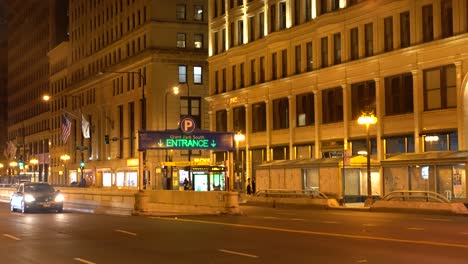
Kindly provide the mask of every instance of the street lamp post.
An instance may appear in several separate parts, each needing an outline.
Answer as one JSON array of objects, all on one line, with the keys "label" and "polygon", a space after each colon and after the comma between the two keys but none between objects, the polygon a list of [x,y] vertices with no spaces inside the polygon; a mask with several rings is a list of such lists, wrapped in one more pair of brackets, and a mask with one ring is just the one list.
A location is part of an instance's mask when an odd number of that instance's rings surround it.
[{"label": "street lamp post", "polygon": [[377,117],[375,117],[373,113],[363,113],[358,119],[358,124],[367,126],[366,127],[366,134],[367,156],[367,198],[365,201],[365,206],[369,206],[372,204],[373,200],[372,195],[371,168],[370,157],[371,153],[371,149],[369,131],[369,126],[377,123]]},{"label": "street lamp post", "polygon": [[[238,173],[238,169],[237,168],[239,165],[239,142],[244,141],[245,139],[245,135],[240,132],[237,132],[234,137],[234,138],[236,145],[236,155],[235,172]],[[245,182],[243,170],[243,162],[241,161],[240,163],[241,167],[240,165],[241,173],[240,171],[241,181],[241,191],[244,192],[245,188]]]},{"label": "street lamp post", "polygon": [[38,160],[35,158],[34,158],[30,160],[30,164],[32,165],[33,169],[33,179],[36,180],[36,165],[38,164]]},{"label": "street lamp post", "polygon": [[64,154],[60,156],[60,158],[64,163],[64,168],[65,180],[65,184],[68,185],[67,179],[68,175],[67,168],[67,162],[70,158],[71,157],[67,154]]}]

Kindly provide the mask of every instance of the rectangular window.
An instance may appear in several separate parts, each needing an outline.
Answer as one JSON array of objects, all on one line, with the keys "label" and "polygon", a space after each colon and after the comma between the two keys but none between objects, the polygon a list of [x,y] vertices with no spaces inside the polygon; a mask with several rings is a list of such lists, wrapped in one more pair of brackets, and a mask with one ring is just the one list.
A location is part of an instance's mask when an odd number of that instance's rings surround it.
[{"label": "rectangular window", "polygon": [[321,67],[324,68],[328,66],[328,37],[325,37],[321,38]]},{"label": "rectangular window", "polygon": [[294,0],[294,24],[295,26],[300,25],[301,21],[301,4],[301,0]]},{"label": "rectangular window", "polygon": [[446,132],[430,134],[423,136],[424,140],[424,152],[433,151],[451,151],[458,150],[458,133],[455,131],[451,132]]},{"label": "rectangular window", "polygon": [[311,21],[312,19],[312,9],[311,0],[305,0],[305,21],[308,22],[306,21]]},{"label": "rectangular window", "polygon": [[216,131],[219,132],[226,132],[227,130],[227,111],[225,110],[218,110],[220,111],[216,111]]},{"label": "rectangular window", "polygon": [[375,113],[376,97],[375,81],[366,81],[358,83],[351,84],[351,94],[352,120],[357,120],[363,112],[370,113]]},{"label": "rectangular window", "polygon": [[263,56],[261,57],[260,58],[260,83],[264,83],[265,81],[265,57]]},{"label": "rectangular window", "polygon": [[203,82],[202,70],[202,66],[195,66],[193,67],[193,71],[194,77],[193,75],[194,84],[202,84]]},{"label": "rectangular window", "polygon": [[307,61],[306,60],[307,66],[307,70],[308,72],[313,70],[313,55],[312,42],[308,42],[307,44],[306,42]]},{"label": "rectangular window", "polygon": [[276,31],[276,4],[275,6],[274,4],[270,6],[270,33]]},{"label": "rectangular window", "polygon": [[327,8],[328,10],[327,6],[328,8],[328,1],[330,0],[320,0],[320,14],[325,14],[328,12]]},{"label": "rectangular window", "polygon": [[234,22],[231,22],[230,25],[230,32],[229,47],[233,47],[234,46],[235,38],[235,26]]},{"label": "rectangular window", "polygon": [[226,69],[225,67],[222,71],[222,92],[225,93],[226,91],[226,82],[227,81],[226,77],[227,79],[226,74]]},{"label": "rectangular window", "polygon": [[280,11],[279,18],[280,18],[279,25],[280,30],[285,29],[286,29],[286,3],[284,2],[280,2],[279,5],[279,13]]},{"label": "rectangular window", "polygon": [[330,9],[331,11],[335,11],[339,9],[339,4],[340,0],[331,0],[331,5]]},{"label": "rectangular window", "polygon": [[275,80],[277,79],[277,54],[276,52],[272,54],[272,62],[271,67],[272,65],[271,71],[272,69],[272,78],[270,79]]},{"label": "rectangular window", "polygon": [[273,130],[285,129],[289,128],[289,102],[288,98],[283,98],[279,99],[273,100]]},{"label": "rectangular window", "polygon": [[180,100],[180,107],[181,107],[180,111],[181,117],[185,117],[188,116],[192,117],[195,121],[196,125],[196,127],[202,129],[201,120],[201,99],[198,97],[181,97]]},{"label": "rectangular window", "polygon": [[330,123],[341,122],[343,121],[343,88],[339,87],[328,89],[322,91],[322,120],[324,124]]},{"label": "rectangular window", "polygon": [[341,62],[341,33],[335,33],[333,37],[334,60],[334,65],[340,64]]},{"label": "rectangular window", "polygon": [[245,72],[244,72],[245,70],[244,63],[241,63],[240,66],[240,88],[244,88],[245,86]]},{"label": "rectangular window", "polygon": [[288,67],[287,50],[285,49],[281,51],[282,55],[282,67],[281,72],[282,70],[282,76],[283,78],[288,76]]},{"label": "rectangular window", "polygon": [[232,75],[231,73],[232,79],[232,90],[236,90],[237,86],[236,77],[236,65],[233,65],[232,68]]},{"label": "rectangular window", "polygon": [[215,94],[219,94],[219,72],[217,71],[214,72],[215,86]]},{"label": "rectangular window", "polygon": [[307,126],[314,124],[315,120],[314,101],[314,94],[312,93],[307,93],[305,94],[301,94],[296,96],[296,118],[297,118],[296,122],[298,127]]},{"label": "rectangular window", "polygon": [[243,106],[239,106],[241,107],[237,107],[233,108],[233,131],[237,132],[246,133],[246,120],[245,107]]},{"label": "rectangular window", "polygon": [[226,50],[226,28],[223,28],[221,34],[222,34],[221,37],[222,42],[221,43],[221,52],[227,51]]},{"label": "rectangular window", "polygon": [[244,43],[243,38],[243,20],[239,20],[238,23],[238,45],[242,45]]},{"label": "rectangular window", "polygon": [[259,38],[263,38],[264,36],[264,13],[262,12],[260,13],[259,14]]},{"label": "rectangular window", "polygon": [[176,7],[176,16],[177,20],[186,20],[186,8],[185,4],[177,4]]},{"label": "rectangular window", "polygon": [[249,18],[249,42],[251,42],[255,40],[255,33],[256,35],[255,28],[256,26],[255,21],[255,17],[253,16]]},{"label": "rectangular window", "polygon": [[424,82],[424,107],[426,111],[451,108],[455,108],[457,105],[456,98],[457,100],[456,91],[456,69],[454,65],[448,65],[440,67],[426,70],[424,70],[424,76],[423,74]]},{"label": "rectangular window", "polygon": [[371,23],[367,23],[369,24],[365,24],[365,56],[368,57],[373,55],[373,24]]},{"label": "rectangular window", "polygon": [[453,15],[452,0],[442,0],[441,3],[441,23],[442,37],[444,38],[448,37],[453,36]]},{"label": "rectangular window", "polygon": [[221,13],[219,14],[224,15],[225,13],[225,9],[226,7],[225,2],[226,4],[225,0],[221,0],[221,11],[220,9]]},{"label": "rectangular window", "polygon": [[410,135],[406,136],[392,137],[384,138],[385,142],[385,153],[387,158],[393,156],[397,154],[412,152],[414,152],[414,136]]},{"label": "rectangular window", "polygon": [[203,21],[203,6],[199,5],[195,5],[194,8],[194,18],[193,16],[194,21]]},{"label": "rectangular window", "polygon": [[265,102],[262,102],[258,103],[252,104],[252,121],[251,125],[253,133],[258,132],[262,132],[266,131],[266,104]]},{"label": "rectangular window", "polygon": [[186,46],[186,34],[184,33],[177,33],[177,48],[185,48]]},{"label": "rectangular window", "polygon": [[219,46],[218,42],[219,44],[219,39],[218,32],[216,32],[214,33],[213,42],[213,52],[215,55],[219,53],[218,44]]},{"label": "rectangular window", "polygon": [[250,84],[252,85],[255,85],[256,83],[256,74],[255,63],[255,59],[252,59],[250,65],[250,82],[251,80]]},{"label": "rectangular window", "polygon": [[386,17],[384,20],[384,49],[386,52],[394,50],[393,49],[393,17],[389,16],[391,17]]},{"label": "rectangular window", "polygon": [[351,60],[355,60],[359,59],[359,40],[358,29],[357,27],[350,29],[350,58]]},{"label": "rectangular window", "polygon": [[413,112],[413,77],[411,73],[402,74],[388,77],[385,78],[385,114],[388,116],[393,115],[404,114]]},{"label": "rectangular window", "polygon": [[423,38],[423,42],[428,42],[433,40],[434,39],[433,30],[433,6],[431,5],[426,5],[422,7],[422,16],[423,14],[422,20],[423,18],[422,24]]},{"label": "rectangular window", "polygon": [[300,74],[301,72],[301,47],[302,46],[299,45],[295,46],[295,72],[296,74]]},{"label": "rectangular window", "polygon": [[194,46],[196,49],[200,49],[203,48],[203,34],[194,34]]},{"label": "rectangular window", "polygon": [[[129,117],[129,121],[128,130],[129,135],[131,135],[134,133],[135,129],[135,107],[134,102],[130,102],[128,106]],[[133,136],[130,136],[129,143],[129,157],[135,157],[135,140]]]},{"label": "rectangular window", "polygon": [[401,13],[400,14],[400,44],[401,48],[409,47],[410,45],[410,16],[409,11]]},{"label": "rectangular window", "polygon": [[[118,107],[119,119],[119,138],[123,138],[124,136],[124,114],[123,105],[119,105]],[[122,159],[123,157],[123,146],[124,140],[119,140],[119,147],[118,154],[118,158]]]},{"label": "rectangular window", "polygon": [[179,65],[178,68],[178,77],[179,83],[186,83],[187,79],[187,66],[185,65]]}]

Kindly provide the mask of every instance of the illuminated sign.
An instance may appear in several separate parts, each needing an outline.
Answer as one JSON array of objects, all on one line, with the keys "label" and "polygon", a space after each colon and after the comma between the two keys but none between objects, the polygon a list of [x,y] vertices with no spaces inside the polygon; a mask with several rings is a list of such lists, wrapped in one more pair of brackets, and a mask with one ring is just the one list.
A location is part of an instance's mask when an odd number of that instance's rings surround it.
[{"label": "illuminated sign", "polygon": [[[234,133],[230,132],[213,132],[201,130],[196,130],[190,134],[183,133],[179,130],[169,130],[165,131],[139,131],[138,134],[139,151],[150,149],[193,149],[220,150],[229,151],[234,149]],[[191,124],[187,124],[188,131]]]}]

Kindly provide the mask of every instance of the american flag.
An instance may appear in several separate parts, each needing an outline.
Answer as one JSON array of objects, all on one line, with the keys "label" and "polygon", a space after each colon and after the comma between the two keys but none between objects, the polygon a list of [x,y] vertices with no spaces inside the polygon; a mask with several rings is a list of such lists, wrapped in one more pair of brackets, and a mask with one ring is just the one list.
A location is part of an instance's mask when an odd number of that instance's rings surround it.
[{"label": "american flag", "polygon": [[63,113],[62,117],[61,128],[61,138],[64,144],[65,143],[66,143],[71,132],[71,122],[67,119],[65,115]]}]

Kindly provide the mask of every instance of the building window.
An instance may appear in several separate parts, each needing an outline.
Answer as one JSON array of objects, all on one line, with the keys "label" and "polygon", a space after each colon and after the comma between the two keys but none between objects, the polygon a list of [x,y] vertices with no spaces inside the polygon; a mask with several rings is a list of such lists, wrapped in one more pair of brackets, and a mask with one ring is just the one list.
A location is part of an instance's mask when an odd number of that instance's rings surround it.
[{"label": "building window", "polygon": [[393,17],[386,17],[384,20],[384,50],[387,52],[393,50]]},{"label": "building window", "polygon": [[285,129],[289,128],[289,103],[288,98],[283,98],[279,99],[273,100],[273,128],[274,130]]},{"label": "building window", "polygon": [[422,20],[423,18],[422,24],[423,38],[423,42],[428,42],[433,40],[434,39],[433,32],[433,6],[431,5],[426,5],[422,7],[422,16],[423,14]]},{"label": "building window", "polygon": [[224,52],[226,49],[226,28],[223,28],[222,30],[221,37],[222,41],[221,46],[221,52]]},{"label": "building window", "polygon": [[218,54],[219,49],[218,48],[218,40],[219,42],[218,32],[216,32],[214,33],[213,42],[213,52],[215,55]]},{"label": "building window", "polygon": [[232,79],[232,90],[236,90],[237,86],[236,77],[236,65],[233,65],[232,68],[232,75],[231,73]]},{"label": "building window", "polygon": [[225,0],[221,0],[221,15],[224,15],[225,14],[226,2]]},{"label": "building window", "polygon": [[185,4],[177,4],[176,7],[176,16],[177,20],[186,20],[186,8]]},{"label": "building window", "polygon": [[216,0],[214,1],[213,2],[213,18],[216,18],[218,14],[218,8],[217,3],[218,1]]},{"label": "building window", "polygon": [[362,113],[363,112],[371,112],[375,113],[376,97],[375,81],[371,80],[353,84],[351,86],[351,94],[352,116],[352,120],[357,120]]},{"label": "building window", "polygon": [[385,152],[386,158],[388,158],[395,155],[403,153],[409,153],[414,152],[414,136],[412,135],[407,135],[409,136],[389,137],[384,139]]},{"label": "building window", "polygon": [[263,56],[261,57],[260,58],[260,83],[264,83],[265,81],[265,57]]},{"label": "building window", "polygon": [[219,132],[226,132],[227,130],[227,111],[225,110],[218,110],[220,111],[216,111],[216,131]]},{"label": "building window", "polygon": [[287,50],[285,49],[281,51],[282,63],[282,70],[281,68],[282,73],[282,77],[284,78],[288,76],[288,67]]},{"label": "building window", "polygon": [[241,107],[237,107],[233,108],[233,131],[245,133],[246,131],[246,120],[245,107],[243,106],[239,106]]},{"label": "building window", "polygon": [[350,29],[350,59],[353,60],[357,60],[359,57],[359,40],[358,29],[357,27]]},{"label": "building window", "polygon": [[219,92],[219,77],[218,73],[219,75],[218,71],[216,71],[214,72],[215,82],[215,94],[218,94]]},{"label": "building window", "polygon": [[203,83],[202,72],[202,67],[200,66],[195,66],[193,67],[193,71],[194,77],[193,75],[194,80],[194,84],[201,84]]},{"label": "building window", "polygon": [[409,113],[413,113],[413,77],[411,73],[407,73],[388,77],[385,78],[385,108],[387,116],[394,115]]},{"label": "building window", "polygon": [[314,94],[312,93],[308,93],[304,94],[301,94],[296,96],[296,111],[297,125],[298,127],[307,126],[314,124],[315,120],[314,112]]},{"label": "building window", "polygon": [[447,65],[441,67],[425,70],[424,71],[424,107],[426,111],[431,110],[453,108],[457,106],[456,83],[456,69],[454,65]]},{"label": "building window", "polygon": [[251,42],[255,40],[255,32],[256,34],[255,29],[256,26],[255,21],[255,17],[253,16],[249,18],[249,42]]},{"label": "building window", "polygon": [[365,25],[365,56],[368,57],[373,55],[373,24],[371,23],[369,23]]},{"label": "building window", "polygon": [[231,22],[230,25],[230,32],[229,47],[233,47],[234,46],[235,38],[235,26],[234,22]]},{"label": "building window", "polygon": [[259,38],[263,38],[264,36],[264,14],[262,11],[259,15]]},{"label": "building window", "polygon": [[253,133],[266,131],[266,103],[264,102],[260,102],[262,103],[257,103],[252,105],[252,121],[251,125]]},{"label": "building window", "polygon": [[312,9],[311,0],[306,0],[305,3],[305,21],[311,21],[312,19]]},{"label": "building window", "polygon": [[194,34],[194,46],[196,49],[200,49],[203,48],[203,34]]},{"label": "building window", "polygon": [[280,30],[285,29],[286,29],[286,3],[284,2],[280,2],[279,5],[279,13],[280,11],[279,18],[280,18],[279,25]]},{"label": "building window", "polygon": [[321,38],[321,67],[324,68],[328,66],[328,37],[325,37]]},{"label": "building window", "polygon": [[252,59],[250,65],[250,82],[251,80],[250,84],[255,86],[256,82],[255,59]]},{"label": "building window", "polygon": [[289,158],[289,147],[287,146],[279,146],[275,147],[272,147],[271,150],[272,155],[271,155],[273,160],[288,160]]},{"label": "building window", "polygon": [[[129,120],[128,131],[131,136],[134,131],[135,131],[135,106],[134,102],[130,102],[128,105]],[[134,137],[130,137],[129,144],[129,157],[135,157],[135,141]]]},{"label": "building window", "polygon": [[295,46],[295,72],[296,74],[300,74],[301,72],[301,47],[302,46],[299,45]]},{"label": "building window", "polygon": [[341,63],[341,33],[335,33],[333,37],[334,59],[334,64],[336,65]]},{"label": "building window", "polygon": [[245,86],[245,72],[244,72],[245,70],[244,63],[241,63],[240,66],[240,88],[244,88]]},{"label": "building window", "polygon": [[201,99],[198,97],[181,97],[180,100],[180,108],[181,118],[189,116],[193,118],[195,120],[196,126],[196,127],[201,129],[202,128],[201,123]]},{"label": "building window", "polygon": [[276,31],[276,4],[275,6],[274,4],[270,6],[270,33],[271,33]]},{"label": "building window", "polygon": [[338,122],[343,122],[343,88],[339,87],[335,87],[337,88],[333,88],[327,89],[322,91],[322,121],[324,124]]},{"label": "building window", "polygon": [[400,13],[400,44],[401,48],[409,47],[410,45],[410,15],[408,11],[406,12]]},{"label": "building window", "polygon": [[203,6],[199,5],[195,5],[194,8],[194,20],[197,21],[203,21]]},{"label": "building window", "polygon": [[444,38],[448,37],[453,36],[453,15],[452,0],[442,0],[441,3],[441,23],[442,37]]},{"label": "building window", "polygon": [[272,67],[271,69],[272,71],[272,78],[270,79],[275,80],[277,79],[277,54],[276,52],[272,54],[272,65],[271,63]]},{"label": "building window", "polygon": [[239,20],[238,23],[238,45],[242,45],[244,43],[243,38],[243,20]]},{"label": "building window", "polygon": [[178,77],[179,83],[186,83],[187,81],[187,66],[185,65],[179,65],[178,68]]},{"label": "building window", "polygon": [[454,151],[458,150],[458,133],[455,131],[451,132],[439,133],[428,134],[423,136],[424,142],[424,152],[433,151]]},{"label": "building window", "polygon": [[307,70],[308,72],[313,70],[313,55],[312,42],[307,42],[306,45],[307,59],[306,64],[307,62]]},{"label": "building window", "polygon": [[222,92],[225,93],[226,91],[226,69],[225,67],[222,71]]},{"label": "building window", "polygon": [[[124,136],[124,112],[123,105],[119,105],[118,107],[119,119],[119,138],[123,138]],[[123,157],[123,148],[124,140],[119,140],[119,147],[118,154],[118,158],[122,159]]]},{"label": "building window", "polygon": [[294,24],[295,26],[300,25],[301,21],[301,4],[301,0],[294,0]]},{"label": "building window", "polygon": [[177,48],[185,48],[186,46],[186,34],[184,33],[177,33]]}]

